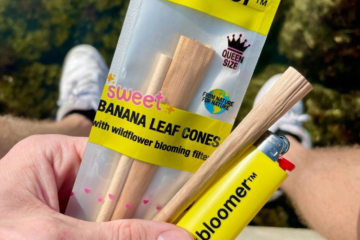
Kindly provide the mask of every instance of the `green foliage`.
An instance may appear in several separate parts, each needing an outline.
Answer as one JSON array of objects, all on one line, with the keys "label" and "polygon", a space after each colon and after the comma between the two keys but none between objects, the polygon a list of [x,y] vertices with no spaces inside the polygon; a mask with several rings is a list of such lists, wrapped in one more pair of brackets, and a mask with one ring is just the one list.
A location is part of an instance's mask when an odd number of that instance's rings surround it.
[{"label": "green foliage", "polygon": [[[16,73],[11,76],[3,75],[0,81],[0,112],[9,112],[15,115],[22,116],[30,116],[35,118],[39,118],[46,114],[54,114],[55,106],[57,98],[57,85],[59,77],[60,67],[57,65],[44,65],[36,62],[23,68],[22,71]],[[22,78],[26,80],[26,83],[22,82]]]},{"label": "green foliage", "polygon": [[360,2],[356,0],[302,0],[300,1],[293,1],[293,6],[286,13],[285,21],[279,37],[280,52],[290,59],[295,61],[298,68],[312,80],[337,91],[348,92],[355,89],[360,90],[360,81],[357,80],[360,75],[360,35]]},{"label": "green foliage", "polygon": [[128,0],[27,0],[20,1],[0,0],[0,49],[0,114],[6,113],[35,118],[48,118],[56,109],[56,101],[58,94],[58,85],[62,62],[66,54],[73,46],[84,43],[90,44],[99,49],[108,63],[110,63],[113,55],[124,19]]},{"label": "green foliage", "polygon": [[320,85],[314,85],[314,90],[310,93],[305,102],[308,114],[311,116],[311,120],[304,126],[310,131],[315,146],[344,145],[352,145],[360,142],[360,91],[353,91],[346,94],[341,94],[334,90],[328,89]]}]

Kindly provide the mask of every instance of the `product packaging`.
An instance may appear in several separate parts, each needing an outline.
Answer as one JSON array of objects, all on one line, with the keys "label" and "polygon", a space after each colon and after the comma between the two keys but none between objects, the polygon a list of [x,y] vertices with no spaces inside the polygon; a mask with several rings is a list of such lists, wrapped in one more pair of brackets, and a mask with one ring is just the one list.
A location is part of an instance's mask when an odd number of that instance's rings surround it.
[{"label": "product packaging", "polygon": [[[289,67],[260,100],[254,106],[247,115],[216,150],[200,167],[193,175],[157,215],[153,219],[154,221],[175,223],[182,215],[204,192],[208,187],[217,182],[219,177],[236,161],[253,145],[282,117],[297,103],[302,99],[313,89],[310,83],[297,71],[293,68]],[[225,189],[231,182],[222,186]],[[277,151],[272,150],[275,155]],[[218,195],[218,191],[214,194]]]},{"label": "product packaging", "polygon": [[285,137],[275,135],[269,132],[267,132],[251,147],[243,154],[219,177],[217,181],[208,187],[204,192],[181,217],[177,225],[187,229],[197,239],[202,240],[215,239],[213,240],[235,239],[239,234],[248,224],[285,180],[288,175],[286,171],[292,171],[295,167],[292,163],[283,158],[278,158],[288,151],[289,147],[289,142]]},{"label": "product packaging", "polygon": [[133,218],[152,219],[220,145],[230,133],[280,1],[275,0],[131,0],[126,18],[94,122],[90,137],[66,211],[66,215],[89,221],[107,221],[122,218]]}]

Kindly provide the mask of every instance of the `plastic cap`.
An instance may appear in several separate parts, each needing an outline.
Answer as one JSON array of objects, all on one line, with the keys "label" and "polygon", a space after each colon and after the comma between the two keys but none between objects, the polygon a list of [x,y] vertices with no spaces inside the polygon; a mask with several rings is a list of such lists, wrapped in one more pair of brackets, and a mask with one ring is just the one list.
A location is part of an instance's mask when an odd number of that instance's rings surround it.
[{"label": "plastic cap", "polygon": [[279,165],[284,171],[287,171],[291,172],[295,169],[295,165],[283,157],[280,157],[278,161]]}]

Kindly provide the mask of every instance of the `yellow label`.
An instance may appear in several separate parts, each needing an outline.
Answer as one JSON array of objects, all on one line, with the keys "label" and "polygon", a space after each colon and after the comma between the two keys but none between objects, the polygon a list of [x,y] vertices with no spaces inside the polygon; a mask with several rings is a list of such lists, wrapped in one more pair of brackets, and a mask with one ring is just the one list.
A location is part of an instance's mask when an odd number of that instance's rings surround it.
[{"label": "yellow label", "polygon": [[246,152],[212,185],[203,193],[188,211],[180,220],[177,225],[189,230],[195,238],[199,240],[214,240],[235,239],[239,234],[248,224],[287,177],[287,173],[279,167],[278,163],[274,162],[258,149],[252,147]]},{"label": "yellow label", "polygon": [[139,92],[132,92],[132,97],[126,94],[127,100],[118,100],[115,91],[115,86],[110,85],[106,85],[104,90],[102,96],[89,139],[90,142],[103,146],[138,160],[157,165],[181,170],[191,172],[195,172],[202,164],[216,149],[225,139],[231,131],[232,125],[224,122],[192,113],[153,101],[149,95],[144,96]]},{"label": "yellow label", "polygon": [[278,7],[280,3],[280,0],[167,0],[169,1],[192,8],[218,18],[235,24],[261,34],[267,36],[271,25],[276,13]]}]

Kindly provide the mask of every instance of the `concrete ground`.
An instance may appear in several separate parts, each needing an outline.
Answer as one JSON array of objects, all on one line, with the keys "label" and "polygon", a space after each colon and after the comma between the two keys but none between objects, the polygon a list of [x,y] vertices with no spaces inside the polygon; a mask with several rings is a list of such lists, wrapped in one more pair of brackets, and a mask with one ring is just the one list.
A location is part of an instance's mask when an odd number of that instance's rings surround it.
[{"label": "concrete ground", "polygon": [[327,240],[313,230],[305,229],[280,228],[266,227],[259,227],[247,226],[243,231],[236,240]]}]

